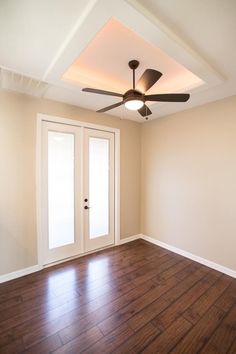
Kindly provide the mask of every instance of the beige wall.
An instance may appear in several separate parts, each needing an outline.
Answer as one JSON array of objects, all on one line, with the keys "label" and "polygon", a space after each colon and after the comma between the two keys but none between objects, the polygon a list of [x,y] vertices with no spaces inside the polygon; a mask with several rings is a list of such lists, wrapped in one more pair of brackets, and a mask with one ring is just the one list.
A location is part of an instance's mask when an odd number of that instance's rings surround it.
[{"label": "beige wall", "polygon": [[142,224],[141,229],[142,233],[232,269],[236,270],[236,96],[229,98],[186,111],[155,120],[142,125],[142,212]]},{"label": "beige wall", "polygon": [[140,124],[126,120],[122,120],[103,114],[98,115],[94,112],[69,105],[52,101],[1,91],[0,96],[0,160],[1,164],[0,179],[0,275],[33,265],[37,263],[36,207],[35,178],[35,169],[36,161],[35,157],[36,137],[36,116],[38,112],[115,127],[120,129],[121,133],[121,237],[123,238],[140,233],[140,128]]},{"label": "beige wall", "polygon": [[[36,208],[35,175],[36,116],[38,112],[91,122],[119,128],[121,132],[121,236],[124,238],[141,232],[147,235],[207,259],[236,270],[236,96],[143,124],[144,125],[104,115],[98,115],[91,111],[65,104],[1,91],[0,96],[0,223],[0,275],[37,264]],[[140,228],[140,204],[141,206],[141,231]],[[141,155],[142,157],[142,166],[140,175]],[[140,202],[140,191],[142,191],[142,197]]]}]

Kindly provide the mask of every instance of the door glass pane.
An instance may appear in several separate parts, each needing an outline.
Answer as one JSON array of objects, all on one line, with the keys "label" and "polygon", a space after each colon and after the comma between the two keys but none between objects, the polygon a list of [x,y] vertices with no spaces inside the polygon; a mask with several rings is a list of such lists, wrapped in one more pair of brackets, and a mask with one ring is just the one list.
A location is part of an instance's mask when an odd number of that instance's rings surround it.
[{"label": "door glass pane", "polygon": [[65,133],[50,131],[48,133],[48,222],[49,244],[50,249],[74,243],[74,135],[70,133]]},{"label": "door glass pane", "polygon": [[100,138],[89,137],[89,207],[90,205],[89,214],[89,235],[90,239],[109,234],[109,140]]}]

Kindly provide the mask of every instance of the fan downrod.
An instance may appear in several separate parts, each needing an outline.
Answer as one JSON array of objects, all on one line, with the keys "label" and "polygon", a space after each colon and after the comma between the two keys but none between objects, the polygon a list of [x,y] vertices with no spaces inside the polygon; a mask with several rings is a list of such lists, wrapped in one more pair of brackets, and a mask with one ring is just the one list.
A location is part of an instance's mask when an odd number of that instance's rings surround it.
[{"label": "fan downrod", "polygon": [[131,62],[130,60],[128,64],[130,68],[130,69],[135,70],[137,69],[139,65],[139,61],[135,60],[131,60]]}]

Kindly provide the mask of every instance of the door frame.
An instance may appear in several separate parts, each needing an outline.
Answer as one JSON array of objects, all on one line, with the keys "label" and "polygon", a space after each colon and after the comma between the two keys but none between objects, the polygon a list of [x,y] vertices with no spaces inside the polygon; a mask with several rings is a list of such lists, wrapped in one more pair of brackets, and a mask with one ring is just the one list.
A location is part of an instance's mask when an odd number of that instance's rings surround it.
[{"label": "door frame", "polygon": [[[120,129],[105,126],[61,117],[38,113],[37,116],[36,141],[36,212],[37,234],[37,242],[38,264],[39,266],[44,267],[43,262],[43,216],[43,210],[42,189],[43,191],[42,180],[42,124],[44,121],[49,122],[70,125],[81,127],[82,130],[86,128],[103,131],[114,133],[114,147],[115,155],[114,159],[115,171],[115,182],[114,180],[115,188],[114,204],[115,214],[115,228],[114,232],[115,238],[115,245],[120,244]],[[84,251],[84,243],[82,239],[82,246],[81,244],[82,253],[70,258],[76,258],[86,254]],[[80,147],[83,155],[83,133]],[[69,260],[67,259],[61,260],[63,261]],[[97,251],[87,252],[90,253]]]}]

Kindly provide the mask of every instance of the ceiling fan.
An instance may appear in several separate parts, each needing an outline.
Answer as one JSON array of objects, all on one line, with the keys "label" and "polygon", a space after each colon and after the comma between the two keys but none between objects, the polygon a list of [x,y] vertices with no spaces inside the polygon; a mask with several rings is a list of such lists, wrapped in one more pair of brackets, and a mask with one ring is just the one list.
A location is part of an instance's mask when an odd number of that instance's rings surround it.
[{"label": "ceiling fan", "polygon": [[154,94],[150,95],[144,94],[162,77],[162,73],[156,70],[152,69],[146,69],[136,84],[135,81],[135,71],[139,65],[139,61],[135,60],[131,60],[128,64],[130,68],[133,72],[133,88],[124,93],[124,94],[108,91],[91,88],[83,88],[82,91],[87,92],[107,95],[121,97],[122,101],[98,110],[97,112],[105,112],[112,109],[124,104],[127,109],[132,110],[137,110],[143,117],[147,117],[148,115],[152,114],[151,110],[147,107],[146,102],[149,101],[172,102],[185,102],[189,99],[190,95],[185,93]]}]

